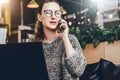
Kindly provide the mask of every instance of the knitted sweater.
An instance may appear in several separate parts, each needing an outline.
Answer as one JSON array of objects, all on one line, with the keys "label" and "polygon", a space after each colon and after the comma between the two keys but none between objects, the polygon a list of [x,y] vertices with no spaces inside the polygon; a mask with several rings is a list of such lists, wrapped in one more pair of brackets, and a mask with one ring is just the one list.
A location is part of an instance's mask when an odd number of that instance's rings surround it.
[{"label": "knitted sweater", "polygon": [[70,41],[72,45],[75,50],[75,54],[74,54],[69,58],[71,59],[66,59],[65,54],[65,50],[63,42],[61,39],[61,38],[58,37],[57,39],[50,43],[44,42],[42,42],[44,54],[45,56],[47,68],[49,79],[50,80],[79,80],[79,75],[80,77],[83,73],[85,69],[86,65],[86,61],[81,49],[80,45],[76,37],[75,36],[70,34],[69,37]]}]

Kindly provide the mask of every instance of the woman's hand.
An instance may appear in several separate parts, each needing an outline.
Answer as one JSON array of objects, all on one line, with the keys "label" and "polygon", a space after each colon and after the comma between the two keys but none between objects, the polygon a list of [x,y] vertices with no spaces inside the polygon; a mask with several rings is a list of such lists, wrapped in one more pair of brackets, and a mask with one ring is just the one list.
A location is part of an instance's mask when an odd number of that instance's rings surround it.
[{"label": "woman's hand", "polygon": [[58,28],[62,30],[59,30],[59,36],[64,40],[66,38],[68,38],[68,34],[69,30],[67,22],[63,19],[62,19],[58,22],[61,24],[57,27],[60,27]]}]

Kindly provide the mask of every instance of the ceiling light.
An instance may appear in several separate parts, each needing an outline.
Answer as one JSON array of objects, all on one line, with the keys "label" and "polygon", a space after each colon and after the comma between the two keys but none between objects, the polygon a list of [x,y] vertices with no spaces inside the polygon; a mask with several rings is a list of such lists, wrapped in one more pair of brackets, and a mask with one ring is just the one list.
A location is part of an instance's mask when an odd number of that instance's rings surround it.
[{"label": "ceiling light", "polygon": [[5,3],[8,3],[10,1],[8,0],[0,0],[0,4],[3,3],[1,4]]},{"label": "ceiling light", "polygon": [[60,8],[62,12],[63,15],[68,13],[67,12],[62,6]]},{"label": "ceiling light", "polygon": [[72,24],[71,20],[69,23],[68,21],[68,25],[71,26]]},{"label": "ceiling light", "polygon": [[38,3],[34,0],[31,0],[27,6],[29,8],[38,8],[39,7]]},{"label": "ceiling light", "polygon": [[113,18],[113,14],[110,14],[109,17],[111,20]]}]

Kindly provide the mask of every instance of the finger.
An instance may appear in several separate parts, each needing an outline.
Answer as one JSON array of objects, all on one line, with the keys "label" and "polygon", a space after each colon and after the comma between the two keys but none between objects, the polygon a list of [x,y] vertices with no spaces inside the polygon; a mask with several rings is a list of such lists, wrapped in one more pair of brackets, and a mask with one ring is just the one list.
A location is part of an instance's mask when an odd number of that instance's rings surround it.
[{"label": "finger", "polygon": [[67,23],[63,18],[62,20],[61,18],[60,23],[66,23],[67,25]]}]

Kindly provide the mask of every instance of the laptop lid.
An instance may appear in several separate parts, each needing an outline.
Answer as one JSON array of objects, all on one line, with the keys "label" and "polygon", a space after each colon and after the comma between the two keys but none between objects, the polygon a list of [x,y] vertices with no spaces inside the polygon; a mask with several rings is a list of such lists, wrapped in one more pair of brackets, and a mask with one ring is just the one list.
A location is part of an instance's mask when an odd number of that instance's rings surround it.
[{"label": "laptop lid", "polygon": [[48,76],[45,60],[43,52],[42,43],[40,42],[33,42],[31,43],[18,43],[6,44],[0,45],[0,80],[48,80]]}]

